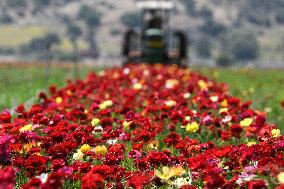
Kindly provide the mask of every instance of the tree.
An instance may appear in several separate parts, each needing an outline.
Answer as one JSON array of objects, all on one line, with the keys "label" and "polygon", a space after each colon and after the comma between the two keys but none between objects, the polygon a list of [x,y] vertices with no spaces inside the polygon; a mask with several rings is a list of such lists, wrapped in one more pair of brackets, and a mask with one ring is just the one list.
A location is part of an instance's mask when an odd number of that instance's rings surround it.
[{"label": "tree", "polygon": [[199,56],[203,58],[209,58],[211,55],[211,42],[208,38],[204,37],[201,38],[197,40],[195,50],[196,48],[196,52],[198,55]]},{"label": "tree", "polygon": [[195,1],[193,0],[181,0],[181,1],[184,5],[186,8],[188,14],[192,16],[196,16],[196,12],[195,7],[196,9],[195,5]]},{"label": "tree", "polygon": [[226,30],[225,26],[216,22],[213,18],[209,18],[205,20],[204,24],[200,26],[199,30],[205,34],[207,34],[214,37],[218,36],[218,35]]},{"label": "tree", "polygon": [[82,6],[81,7],[78,16],[78,18],[82,20],[86,24],[88,32],[88,38],[87,38],[89,45],[89,49],[92,51],[96,52],[97,50],[97,48],[95,40],[95,35],[96,29],[100,24],[100,22],[101,14],[95,10],[94,10],[88,6],[84,5]]},{"label": "tree", "polygon": [[60,43],[60,39],[56,33],[49,33],[42,37],[36,38],[35,38],[30,42],[27,44],[26,44],[21,48],[23,53],[38,52],[42,52],[40,53],[46,52],[46,53],[50,51],[52,47]]},{"label": "tree", "polygon": [[240,61],[254,60],[255,59],[258,57],[259,49],[259,45],[256,36],[253,32],[241,31],[239,31],[231,33],[227,39],[228,49],[229,47],[230,52],[235,60]]},{"label": "tree", "polygon": [[126,27],[133,28],[138,27],[140,24],[140,14],[137,12],[129,12],[127,13],[126,13],[120,17],[120,18],[122,22]]},{"label": "tree", "polygon": [[79,38],[82,34],[82,31],[80,27],[73,22],[69,22],[68,24],[67,22],[67,34],[72,45],[74,58],[74,61],[76,61],[78,53],[78,43],[77,43]]},{"label": "tree", "polygon": [[77,63],[79,51],[78,44],[77,42],[79,37],[81,36],[82,32],[81,28],[73,21],[69,20],[66,21],[67,27],[67,34],[72,45],[73,51],[73,55],[74,71],[74,75],[76,79],[79,75]]},{"label": "tree", "polygon": [[0,24],[9,24],[13,23],[13,18],[7,14],[5,13],[1,15],[0,18]]},{"label": "tree", "polygon": [[216,64],[219,66],[224,67],[232,65],[233,62],[231,58],[228,54],[224,53],[221,53],[216,59]]},{"label": "tree", "polygon": [[282,24],[284,24],[284,8],[282,9],[276,13],[275,19],[277,23]]},{"label": "tree", "polygon": [[51,0],[33,0],[34,7],[33,12],[35,14],[43,10],[44,10],[45,7],[51,5],[49,4],[53,1]]},{"label": "tree", "polygon": [[207,7],[203,7],[198,13],[199,16],[206,20],[208,20],[212,19],[213,15],[212,10],[211,10]]},{"label": "tree", "polygon": [[8,6],[12,8],[22,7],[26,7],[27,5],[27,4],[26,0],[7,0],[6,2],[7,6]]}]

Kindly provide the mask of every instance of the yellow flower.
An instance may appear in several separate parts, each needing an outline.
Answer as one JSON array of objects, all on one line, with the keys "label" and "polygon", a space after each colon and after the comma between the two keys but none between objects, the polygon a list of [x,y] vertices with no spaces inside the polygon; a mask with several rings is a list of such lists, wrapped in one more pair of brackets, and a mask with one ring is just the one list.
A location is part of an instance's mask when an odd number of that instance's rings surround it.
[{"label": "yellow flower", "polygon": [[55,100],[57,104],[63,103],[61,102],[63,101],[62,97],[57,97]]},{"label": "yellow flower", "polygon": [[280,184],[284,184],[284,172],[280,172],[282,173],[279,173],[277,177],[278,181]]},{"label": "yellow flower", "polygon": [[136,83],[133,85],[133,89],[137,90],[141,90],[143,87],[144,86],[140,83]]},{"label": "yellow flower", "polygon": [[102,154],[103,155],[107,153],[107,149],[105,145],[101,145],[103,146],[97,146],[94,148],[94,152],[97,154]]},{"label": "yellow flower", "polygon": [[18,130],[21,132],[30,131],[34,130],[33,129],[31,124],[28,124]]},{"label": "yellow flower", "polygon": [[224,107],[228,107],[228,101],[226,99],[224,100],[220,103],[221,107],[226,108]]},{"label": "yellow flower", "polygon": [[130,124],[133,122],[131,121],[124,121],[123,124],[122,124],[125,130],[129,130]]},{"label": "yellow flower", "polygon": [[165,88],[170,89],[174,88],[175,86],[179,84],[179,81],[175,79],[171,79],[167,80],[165,84]]},{"label": "yellow flower", "polygon": [[199,126],[197,122],[192,122],[194,123],[188,123],[186,126],[186,131],[189,132],[194,132],[194,133],[198,131],[199,130]]},{"label": "yellow flower", "polygon": [[159,141],[152,141],[152,142],[148,144],[148,148],[157,150],[159,146]]},{"label": "yellow flower", "polygon": [[96,118],[93,118],[91,122],[91,125],[94,126],[98,125],[100,123],[100,119]]},{"label": "yellow flower", "polygon": [[169,107],[177,106],[176,105],[176,101],[172,100],[168,100],[170,101],[165,101],[165,105]]},{"label": "yellow flower", "polygon": [[110,100],[107,100],[103,102],[99,105],[99,109],[102,110],[106,109],[107,108],[112,106],[113,104],[114,103]]},{"label": "yellow flower", "polygon": [[198,86],[199,86],[201,90],[207,90],[208,88],[208,84],[203,80],[199,80],[198,82]]},{"label": "yellow flower", "polygon": [[244,127],[248,127],[249,126],[253,123],[253,119],[251,118],[246,118],[240,122],[240,126]]},{"label": "yellow flower", "polygon": [[172,168],[165,166],[163,168],[162,166],[162,171],[156,170],[154,171],[155,175],[156,176],[160,178],[161,180],[168,181],[173,177],[178,176],[186,172],[185,171],[182,167],[174,167]]},{"label": "yellow flower", "polygon": [[247,90],[251,93],[249,94],[253,94],[255,91],[255,89],[254,88],[249,88],[249,90]]},{"label": "yellow flower", "polygon": [[84,144],[84,145],[80,147],[80,151],[85,154],[86,153],[90,152],[91,151],[91,147],[87,144]]},{"label": "yellow flower", "polygon": [[278,129],[273,129],[271,132],[272,136],[275,138],[277,138],[281,136],[280,130]]},{"label": "yellow flower", "polygon": [[41,142],[37,142],[33,140],[33,141],[27,143],[23,145],[21,150],[17,151],[21,154],[23,154],[25,152],[29,152],[31,148],[40,146]]},{"label": "yellow flower", "polygon": [[250,141],[252,142],[248,142],[247,145],[250,146],[255,145],[257,143],[254,141]]},{"label": "yellow flower", "polygon": [[222,113],[228,112],[228,108],[221,108],[219,111],[220,115]]}]

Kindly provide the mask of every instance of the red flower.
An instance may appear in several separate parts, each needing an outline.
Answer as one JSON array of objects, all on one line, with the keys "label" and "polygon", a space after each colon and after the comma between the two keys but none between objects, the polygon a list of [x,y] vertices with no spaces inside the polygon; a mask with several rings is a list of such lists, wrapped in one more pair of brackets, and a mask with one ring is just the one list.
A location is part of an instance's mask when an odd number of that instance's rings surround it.
[{"label": "red flower", "polygon": [[0,113],[0,124],[3,123],[10,123],[11,121],[11,115],[9,111],[4,111]]},{"label": "red flower", "polygon": [[49,175],[47,181],[45,183],[41,185],[41,189],[57,189],[62,188],[64,182],[63,178],[63,174],[59,173],[53,173]]},{"label": "red flower", "polygon": [[184,185],[179,188],[181,189],[196,189],[196,187],[191,185]]},{"label": "red flower", "polygon": [[134,175],[130,177],[130,180],[129,178],[127,184],[129,187],[133,187],[135,189],[141,189],[145,187],[146,185],[150,183],[151,179],[152,178],[148,175],[139,174],[135,175]]},{"label": "red flower", "polygon": [[12,137],[13,136],[5,134],[7,135],[0,136],[0,164],[3,164],[4,165],[9,163],[10,161],[10,146],[12,138]]},{"label": "red flower", "polygon": [[231,131],[231,135],[235,137],[239,138],[243,130],[243,128],[238,124],[233,125],[231,126],[231,130],[229,131]]},{"label": "red flower", "polygon": [[215,168],[208,170],[205,175],[204,178],[204,182],[206,186],[208,189],[215,188],[219,188],[223,186],[225,182],[225,180],[220,174],[220,170]]},{"label": "red flower", "polygon": [[101,189],[105,187],[104,180],[104,178],[99,174],[91,172],[89,172],[83,176],[82,179],[82,189]]},{"label": "red flower", "polygon": [[22,186],[22,189],[35,189],[39,188],[42,183],[40,179],[38,178],[32,178],[30,181]]},{"label": "red flower", "polygon": [[15,187],[16,183],[16,175],[14,170],[13,167],[7,167],[5,168],[0,170],[0,188],[7,189],[13,189]]},{"label": "red flower", "polygon": [[252,180],[248,182],[247,185],[248,189],[266,189],[268,188],[266,184],[263,180]]}]

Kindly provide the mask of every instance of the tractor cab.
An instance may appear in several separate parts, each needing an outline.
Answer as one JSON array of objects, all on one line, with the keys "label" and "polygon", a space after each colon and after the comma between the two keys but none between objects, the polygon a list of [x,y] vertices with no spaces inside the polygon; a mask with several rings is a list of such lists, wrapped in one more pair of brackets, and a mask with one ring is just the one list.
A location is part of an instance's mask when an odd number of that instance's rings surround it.
[{"label": "tractor cab", "polygon": [[127,62],[132,62],[140,63],[138,62],[149,63],[160,63],[167,64],[173,63],[178,64],[182,62],[186,57],[187,45],[186,36],[181,32],[172,30],[170,24],[170,17],[174,8],[174,3],[170,1],[157,1],[150,0],[146,1],[137,1],[137,7],[141,13],[140,28],[133,28],[129,29],[124,38],[123,51],[123,55],[127,57]]}]

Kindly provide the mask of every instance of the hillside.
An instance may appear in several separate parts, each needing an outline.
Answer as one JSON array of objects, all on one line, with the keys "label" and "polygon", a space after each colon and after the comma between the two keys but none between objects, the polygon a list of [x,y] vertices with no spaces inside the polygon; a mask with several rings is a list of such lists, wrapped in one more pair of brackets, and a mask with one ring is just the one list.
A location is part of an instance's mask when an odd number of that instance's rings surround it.
[{"label": "hillside", "polygon": [[[237,35],[245,33],[244,36],[251,38],[255,37],[258,45],[256,49],[257,53],[250,60],[257,58],[263,61],[283,61],[284,41],[284,2],[280,0],[265,1],[257,0],[248,1],[244,0],[237,1],[229,0],[178,0],[176,10],[171,25],[176,29],[182,29],[188,31],[191,47],[191,57],[210,59],[215,59],[231,41]],[[136,12],[134,4],[135,0],[120,0],[119,2],[112,0],[95,0],[91,1],[85,0],[47,0],[49,1],[37,0],[30,1],[24,0],[1,0],[0,5],[2,10],[0,14],[0,30],[7,42],[0,37],[0,49],[5,52],[5,50],[15,51],[15,48],[31,41],[33,34],[42,35],[49,32],[55,32],[61,37],[61,43],[59,49],[70,52],[72,50],[70,41],[66,36],[66,25],[63,18],[67,17],[71,20],[75,20],[82,30],[82,33],[79,40],[79,47],[82,49],[88,49],[88,29],[78,17],[80,10],[83,5],[87,5],[92,10],[100,15],[100,24],[96,25],[94,33],[101,55],[119,55],[122,36],[126,28],[122,21],[121,17],[130,13]],[[8,29],[9,37],[5,36],[5,32],[1,31],[5,28],[7,33],[7,24],[15,30],[21,30],[26,27],[34,27],[34,30],[26,29],[22,36]],[[254,35],[246,35],[246,33],[251,33]]]}]

